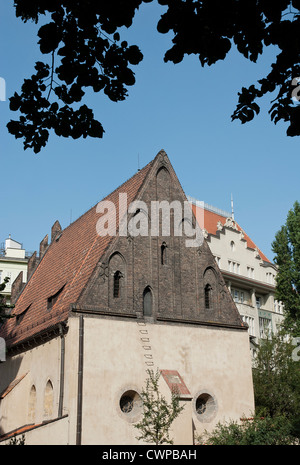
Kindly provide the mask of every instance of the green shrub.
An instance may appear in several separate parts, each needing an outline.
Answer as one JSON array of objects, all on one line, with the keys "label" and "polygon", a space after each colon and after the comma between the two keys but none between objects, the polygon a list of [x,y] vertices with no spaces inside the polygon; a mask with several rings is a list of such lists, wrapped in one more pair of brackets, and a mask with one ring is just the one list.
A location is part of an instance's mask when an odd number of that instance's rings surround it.
[{"label": "green shrub", "polygon": [[289,445],[298,444],[298,440],[292,435],[292,423],[284,416],[277,416],[272,418],[268,417],[263,418],[257,417],[250,419],[241,419],[241,423],[231,421],[224,424],[218,423],[214,430],[210,433],[205,432],[204,435],[198,438],[199,444],[218,445]]}]

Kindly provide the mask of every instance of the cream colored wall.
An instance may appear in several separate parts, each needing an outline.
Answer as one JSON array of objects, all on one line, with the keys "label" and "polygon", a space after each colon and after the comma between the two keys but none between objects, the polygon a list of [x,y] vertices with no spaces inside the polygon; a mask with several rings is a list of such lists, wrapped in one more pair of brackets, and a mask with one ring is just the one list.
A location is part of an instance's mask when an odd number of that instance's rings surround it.
[{"label": "cream colored wall", "polygon": [[[177,370],[183,378],[193,397],[203,389],[214,394],[217,400],[218,410],[213,423],[201,423],[193,412],[193,419],[198,432],[211,429],[217,422],[226,419],[239,420],[242,415],[250,416],[254,410],[250,352],[247,332],[195,326],[187,326],[156,324],[147,324],[150,339],[151,351],[155,365],[160,369]],[[135,321],[119,321],[94,318],[85,318],[83,403],[83,432],[82,436],[84,444],[136,444],[137,431],[126,418],[119,408],[119,400],[123,392],[130,389],[140,392],[144,384],[146,368],[143,348],[140,338],[139,327]]]},{"label": "cream colored wall", "polygon": [[[26,375],[0,402],[0,429],[1,433],[10,431],[32,422],[29,416],[29,399],[31,386],[34,385],[36,389],[36,396],[35,423],[41,423],[42,421],[57,417],[59,397],[60,350],[60,338],[56,338],[31,350],[29,350],[13,357],[7,357],[6,362],[0,364],[0,392],[7,388],[10,382],[26,373]],[[44,397],[46,385],[49,379],[53,386],[53,396],[52,415],[49,417],[44,414]]]},{"label": "cream colored wall", "polygon": [[[257,258],[257,253],[252,249],[247,248],[247,242],[242,239],[242,235],[240,232],[233,229],[225,228],[225,236],[221,232],[220,239],[211,235],[209,245],[213,254],[219,256],[221,260],[219,268],[229,272],[228,265],[228,260],[239,263],[240,265],[240,274],[248,278],[247,271],[247,266],[254,268],[254,279],[262,282],[268,284],[266,274],[267,273],[277,274],[272,266],[266,267],[261,267],[261,259]],[[230,243],[233,241],[235,245],[235,250],[231,252]]]},{"label": "cream colored wall", "polygon": [[[126,415],[120,410],[119,402],[123,393],[128,390],[134,390],[140,393],[144,385],[147,368],[145,354],[153,356],[154,369],[177,370],[184,380],[193,398],[187,405],[181,417],[177,419],[173,426],[175,444],[192,444],[192,420],[198,433],[212,429],[217,422],[230,419],[237,420],[243,415],[250,416],[254,410],[250,352],[247,332],[189,325],[171,325],[147,323],[146,327],[140,327],[136,321],[128,320],[118,320],[84,316],[83,406],[82,427],[82,444],[116,444],[120,445],[141,444],[136,438],[138,432]],[[61,342],[59,337],[47,343],[13,358],[0,365],[0,392],[6,387],[9,381],[28,372],[24,379],[0,402],[0,412],[2,433],[10,431],[28,423],[28,407],[30,388],[34,383],[37,394],[37,400],[35,424],[47,419],[44,415],[44,392],[47,381],[51,380],[54,389],[53,418],[58,416]],[[70,318],[65,350],[65,382],[63,415],[68,414],[67,420],[62,423],[55,422],[27,433],[26,443],[37,444],[76,444],[77,406],[79,318]],[[202,392],[212,393],[217,402],[217,414],[211,423],[203,423],[198,420],[195,411],[195,397]],[[145,335],[140,333],[141,328],[148,331],[150,350],[144,350],[141,338]],[[165,382],[161,380],[165,393],[169,393]]]},{"label": "cream colored wall", "polygon": [[[26,431],[25,436],[25,445],[67,445],[69,438],[69,417],[65,417],[51,423],[48,423],[32,430]],[[0,443],[0,445],[9,445],[12,438],[10,438]],[[22,434],[16,436],[17,441],[22,438]]]},{"label": "cream colored wall", "polygon": [[27,262],[17,262],[5,260],[0,260],[1,282],[3,282],[4,278],[9,275],[7,273],[11,273],[10,281],[6,284],[5,290],[1,293],[4,295],[12,293],[11,292],[11,286],[14,281],[17,277],[19,275],[20,271],[23,271],[23,282],[27,282]]},{"label": "cream colored wall", "polygon": [[[209,246],[214,256],[219,257],[218,264],[221,271],[229,272],[228,261],[239,263],[240,267],[239,273],[233,273],[232,282],[226,275],[225,279],[230,291],[239,290],[244,292],[244,303],[236,303],[240,314],[244,316],[254,318],[253,326],[255,331],[249,333],[258,339],[260,338],[259,319],[259,313],[256,304],[255,296],[261,296],[261,310],[269,312],[272,322],[272,331],[276,333],[283,320],[283,315],[282,304],[275,307],[274,303],[275,281],[270,282],[270,278],[267,274],[276,276],[276,271],[273,266],[266,266],[258,256],[255,250],[247,248],[247,242],[244,241],[241,233],[234,229],[224,227],[220,237],[214,236],[210,236]],[[248,289],[251,285],[251,279],[248,275],[247,267],[253,268],[254,272],[252,289]],[[267,288],[263,291],[259,289],[256,282],[268,286],[272,285],[274,289]],[[230,245],[233,240],[236,249],[233,252]],[[247,284],[243,283],[243,277],[247,279]],[[233,282],[236,277],[240,282]]]},{"label": "cream colored wall", "polygon": [[25,250],[20,248],[11,248],[7,247],[5,251],[5,255],[10,258],[19,258],[24,259],[25,257]]}]

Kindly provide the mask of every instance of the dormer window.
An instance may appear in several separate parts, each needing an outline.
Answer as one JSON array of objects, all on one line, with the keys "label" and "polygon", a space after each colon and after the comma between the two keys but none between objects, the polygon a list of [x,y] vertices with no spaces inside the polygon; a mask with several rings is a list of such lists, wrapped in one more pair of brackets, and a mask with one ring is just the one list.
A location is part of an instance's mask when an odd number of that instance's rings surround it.
[{"label": "dormer window", "polygon": [[19,314],[16,315],[16,323],[19,324],[20,324],[23,319],[25,315],[29,309],[31,305],[31,303],[24,311]]},{"label": "dormer window", "polygon": [[63,290],[64,289],[64,285],[60,290],[53,295],[49,297],[48,296],[47,303],[47,308],[48,310],[52,310],[52,308],[55,304],[57,301],[59,296]]}]

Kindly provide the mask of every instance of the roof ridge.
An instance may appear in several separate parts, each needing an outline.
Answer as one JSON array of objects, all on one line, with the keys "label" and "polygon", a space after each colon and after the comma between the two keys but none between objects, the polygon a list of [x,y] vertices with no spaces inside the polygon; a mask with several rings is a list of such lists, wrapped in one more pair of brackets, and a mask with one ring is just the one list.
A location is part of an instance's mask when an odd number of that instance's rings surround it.
[{"label": "roof ridge", "polygon": [[[107,199],[117,191],[128,182],[130,181],[141,172],[146,169],[149,165],[153,163],[155,159],[153,159],[146,165],[142,168],[136,172],[134,174],[121,184],[115,189],[104,197],[82,214],[63,229],[62,232],[63,232],[73,225],[75,223],[92,210],[97,206],[99,202],[104,201]],[[51,244],[52,243],[50,243],[47,249],[48,249]]]}]

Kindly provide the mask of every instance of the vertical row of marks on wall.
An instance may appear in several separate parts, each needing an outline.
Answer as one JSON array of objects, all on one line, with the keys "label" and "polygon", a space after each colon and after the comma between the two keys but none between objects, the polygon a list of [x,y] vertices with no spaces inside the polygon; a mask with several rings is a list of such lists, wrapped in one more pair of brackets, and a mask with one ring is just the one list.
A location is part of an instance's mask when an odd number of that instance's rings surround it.
[{"label": "vertical row of marks on wall", "polygon": [[143,356],[146,369],[149,369],[154,366],[153,358],[152,349],[150,342],[150,339],[147,327],[145,322],[138,322],[139,330],[139,336],[143,351]]}]

